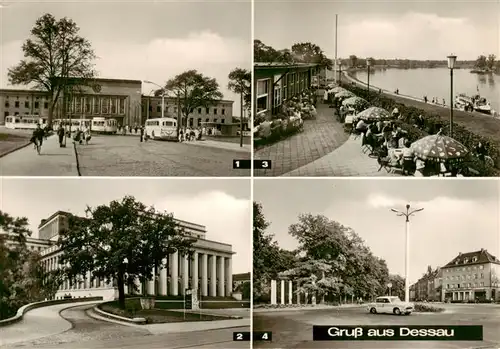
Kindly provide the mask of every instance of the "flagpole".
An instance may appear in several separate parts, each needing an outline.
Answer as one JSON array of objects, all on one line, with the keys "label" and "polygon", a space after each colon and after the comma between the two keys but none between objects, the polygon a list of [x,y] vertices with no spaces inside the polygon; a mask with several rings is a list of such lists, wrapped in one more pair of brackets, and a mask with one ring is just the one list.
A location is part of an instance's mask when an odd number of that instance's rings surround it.
[{"label": "flagpole", "polygon": [[[336,14],[335,17],[335,55],[334,68],[334,72],[335,80],[337,83],[337,84],[339,83],[336,72],[337,72],[337,52],[338,34],[338,14]],[[325,72],[325,79],[326,77],[326,70]]]}]

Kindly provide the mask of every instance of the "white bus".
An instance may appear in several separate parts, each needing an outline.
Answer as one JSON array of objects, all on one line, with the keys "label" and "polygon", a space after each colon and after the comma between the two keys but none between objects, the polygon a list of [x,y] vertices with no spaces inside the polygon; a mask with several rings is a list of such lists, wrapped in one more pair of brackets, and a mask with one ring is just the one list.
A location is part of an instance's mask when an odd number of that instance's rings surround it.
[{"label": "white bus", "polygon": [[177,120],[173,118],[169,118],[158,118],[150,119],[146,120],[145,127],[145,135],[149,138],[153,139],[178,140],[177,129]]},{"label": "white bus", "polygon": [[13,116],[5,116],[5,127],[11,129],[35,129],[38,123],[43,129],[47,126],[47,118],[36,115],[17,115]]},{"label": "white bus", "polygon": [[69,132],[71,128],[71,132],[74,132],[78,130],[84,130],[91,127],[91,120],[89,119],[55,119],[57,120],[53,120],[53,129],[56,130],[59,128],[59,125],[63,125],[65,130]]},{"label": "white bus", "polygon": [[92,120],[91,131],[96,133],[111,134],[116,134],[118,128],[116,119],[100,117],[94,117]]}]

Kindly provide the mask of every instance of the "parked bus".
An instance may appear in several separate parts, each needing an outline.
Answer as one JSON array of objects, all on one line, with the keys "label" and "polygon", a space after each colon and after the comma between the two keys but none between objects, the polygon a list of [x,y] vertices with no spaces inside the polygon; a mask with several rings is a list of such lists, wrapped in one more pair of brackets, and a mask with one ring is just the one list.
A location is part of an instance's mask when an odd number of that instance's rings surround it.
[{"label": "parked bus", "polygon": [[57,119],[52,121],[53,129],[56,130],[59,128],[59,125],[63,125],[64,129],[68,132],[69,132],[71,128],[71,132],[74,132],[78,130],[84,130],[91,127],[91,120],[89,119]]},{"label": "parked bus", "polygon": [[16,115],[14,116],[6,116],[5,121],[5,127],[11,129],[35,129],[38,123],[44,129],[47,125],[47,118],[36,115]]},{"label": "parked bus", "polygon": [[100,117],[94,117],[92,120],[91,131],[96,133],[111,134],[116,134],[118,128],[116,119]]},{"label": "parked bus", "polygon": [[146,120],[145,127],[145,134],[148,138],[155,139],[173,140],[178,141],[177,128],[177,120],[173,118],[164,117],[166,118],[158,118],[150,119]]}]

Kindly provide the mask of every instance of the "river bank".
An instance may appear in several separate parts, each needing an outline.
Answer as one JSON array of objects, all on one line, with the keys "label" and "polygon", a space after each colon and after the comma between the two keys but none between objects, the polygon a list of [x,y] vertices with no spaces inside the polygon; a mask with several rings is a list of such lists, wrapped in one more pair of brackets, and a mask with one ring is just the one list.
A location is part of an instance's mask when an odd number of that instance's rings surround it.
[{"label": "river bank", "polygon": [[[500,147],[500,119],[487,115],[475,112],[465,112],[458,109],[454,109],[454,123],[462,126],[471,132],[483,137],[487,137],[493,141],[497,147]],[[397,94],[391,91],[379,89],[379,87],[370,85],[370,90],[375,92],[381,90],[383,95],[394,100],[399,103],[409,106],[412,106],[437,115],[444,120],[449,120],[450,107],[431,103],[426,103],[420,98],[405,95]],[[354,82],[357,86],[366,87],[366,83],[362,82],[347,74],[343,74],[343,78],[350,82]]]}]

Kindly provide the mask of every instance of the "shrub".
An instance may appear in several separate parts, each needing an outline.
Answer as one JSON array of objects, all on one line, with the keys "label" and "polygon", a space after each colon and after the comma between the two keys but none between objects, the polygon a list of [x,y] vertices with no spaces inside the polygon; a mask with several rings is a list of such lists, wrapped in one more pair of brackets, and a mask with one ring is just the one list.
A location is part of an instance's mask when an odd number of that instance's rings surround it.
[{"label": "shrub", "polygon": [[[439,114],[427,112],[421,109],[399,103],[392,99],[376,92],[368,92],[366,89],[348,84],[342,86],[362,98],[369,100],[371,105],[379,107],[391,111],[396,107],[405,118],[398,121],[399,125],[409,133],[410,141],[414,141],[427,135],[431,134],[435,134],[441,129],[444,136],[449,132],[449,121],[441,118]],[[484,145],[489,155],[493,160],[497,167],[500,165],[500,151],[497,140],[477,135],[460,125],[454,124],[453,138],[460,142],[471,150],[480,142]],[[467,161],[469,166],[479,173],[480,176],[494,176],[498,174],[498,170],[482,162],[474,157],[470,157]],[[424,119],[424,125],[422,130],[414,126],[417,115],[422,115]]]},{"label": "shrub", "polygon": [[442,312],[446,309],[442,308],[433,306],[432,305],[424,304],[419,303],[414,305],[414,311],[417,312],[431,312],[433,313]]}]

